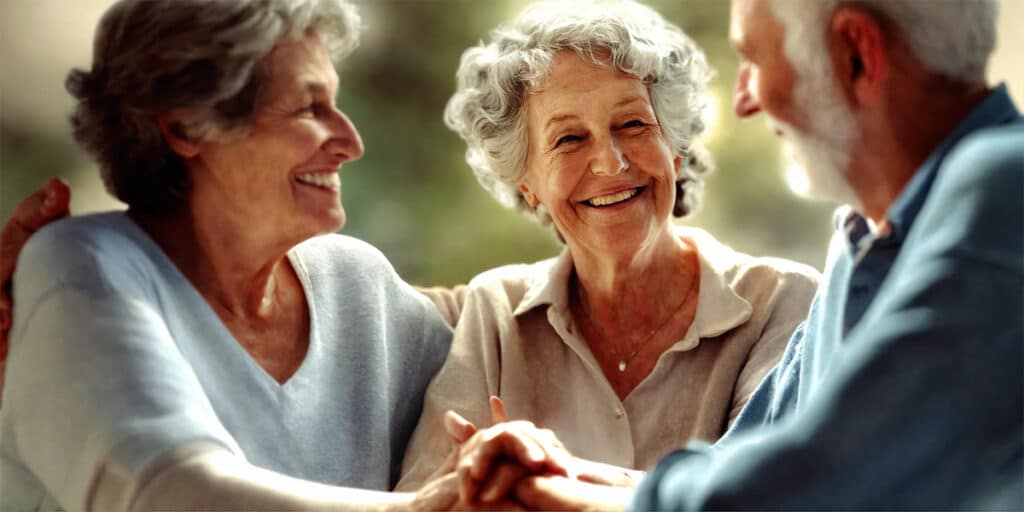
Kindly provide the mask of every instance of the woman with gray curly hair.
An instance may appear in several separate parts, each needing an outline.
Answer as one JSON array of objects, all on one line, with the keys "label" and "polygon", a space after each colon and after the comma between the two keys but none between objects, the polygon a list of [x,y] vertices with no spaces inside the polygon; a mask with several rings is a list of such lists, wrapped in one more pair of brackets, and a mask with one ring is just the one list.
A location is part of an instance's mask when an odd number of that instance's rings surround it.
[{"label": "woman with gray curly hair", "polygon": [[92,70],[71,72],[66,86],[79,101],[73,119],[75,138],[98,160],[109,191],[130,206],[128,211],[83,216],[56,222],[37,232],[24,248],[15,282],[15,316],[4,402],[0,415],[0,509],[9,512],[28,510],[361,510],[407,503],[413,496],[346,488],[389,490],[397,479],[402,453],[420,412],[425,386],[446,356],[452,331],[430,302],[401,280],[380,252],[358,240],[330,233],[344,225],[338,169],[363,153],[359,134],[335,103],[339,79],[331,62],[355,47],[359,17],[341,0],[122,0],[109,9],[97,30]]},{"label": "woman with gray curly hair", "polygon": [[[478,425],[488,422],[490,394],[502,398],[511,419],[528,420],[554,431],[571,452],[585,459],[629,469],[644,469],[691,439],[717,440],[777,360],[795,328],[805,316],[816,287],[816,271],[784,260],[746,256],[730,249],[702,230],[675,226],[671,219],[691,213],[699,201],[707,159],[697,140],[704,128],[705,88],[711,73],[701,52],[684,33],[648,7],[628,1],[538,3],[492,33],[490,41],[464,51],[457,75],[457,89],[447,105],[445,122],[468,143],[467,159],[482,186],[505,205],[522,209],[553,228],[566,247],[558,258],[527,265],[512,265],[487,272],[472,280],[448,360],[428,390],[424,413],[405,458],[401,488],[418,488],[453,448],[441,424],[441,416],[452,409]],[[606,465],[588,465],[597,474],[608,474]]]}]

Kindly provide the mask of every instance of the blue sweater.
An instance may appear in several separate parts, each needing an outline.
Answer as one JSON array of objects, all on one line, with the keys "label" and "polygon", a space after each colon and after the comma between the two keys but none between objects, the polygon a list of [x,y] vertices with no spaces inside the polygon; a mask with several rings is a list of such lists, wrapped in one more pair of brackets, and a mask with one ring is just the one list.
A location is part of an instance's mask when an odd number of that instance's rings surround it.
[{"label": "blue sweater", "polygon": [[205,301],[151,239],[123,213],[108,213],[64,220],[40,230],[23,250],[15,280],[16,314],[4,400],[0,415],[0,470],[3,481],[0,511],[47,509],[57,504],[72,510],[82,509],[101,466],[118,468],[142,484],[162,454],[190,442],[215,442],[257,465],[291,476],[328,484],[384,490],[396,483],[405,446],[420,415],[425,387],[446,356],[452,332],[431,303],[401,280],[381,253],[367,244],[339,234],[306,240],[288,254],[307,296],[312,325],[308,353],[297,372],[281,386],[244,351]]},{"label": "blue sweater", "polygon": [[695,445],[666,457],[643,481],[634,498],[632,510],[819,509],[1024,509],[1024,228],[1024,123],[1002,86],[965,118],[919,169],[889,211],[890,233],[883,237],[872,236],[863,217],[847,210],[841,213],[822,284],[806,322],[794,335],[780,363],[755,393],[730,432],[713,448]]}]

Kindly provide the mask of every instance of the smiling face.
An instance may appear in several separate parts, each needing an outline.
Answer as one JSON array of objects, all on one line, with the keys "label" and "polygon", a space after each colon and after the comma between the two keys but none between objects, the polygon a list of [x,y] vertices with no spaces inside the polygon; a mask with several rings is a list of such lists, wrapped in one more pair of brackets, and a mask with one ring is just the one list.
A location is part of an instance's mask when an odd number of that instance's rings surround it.
[{"label": "smiling face", "polygon": [[207,141],[199,144],[197,155],[190,162],[194,201],[200,200],[215,205],[218,211],[269,237],[304,239],[314,235],[340,229],[345,221],[345,213],[340,201],[339,165],[361,157],[363,148],[358,132],[348,119],[334,104],[338,86],[338,76],[320,39],[311,34],[299,39],[280,42],[263,61],[264,79],[256,100],[253,124],[244,135],[225,141]]},{"label": "smiling face", "polygon": [[527,170],[518,185],[531,206],[541,204],[549,211],[555,225],[571,248],[585,248],[592,251],[635,252],[647,241],[670,232],[670,217],[675,199],[675,176],[681,160],[674,154],[659,125],[646,85],[635,77],[585,61],[572,51],[563,51],[554,56],[547,77],[537,89],[528,94],[524,107],[528,142]]}]

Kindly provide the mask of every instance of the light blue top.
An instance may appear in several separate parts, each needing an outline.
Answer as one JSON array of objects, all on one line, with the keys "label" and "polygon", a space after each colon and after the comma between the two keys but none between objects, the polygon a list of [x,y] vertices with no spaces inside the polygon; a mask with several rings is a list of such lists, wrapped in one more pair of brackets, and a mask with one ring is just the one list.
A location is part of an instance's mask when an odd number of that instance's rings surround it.
[{"label": "light blue top", "polygon": [[1003,86],[997,89],[966,117],[924,163],[889,210],[890,234],[880,237],[872,235],[863,216],[842,210],[823,279],[806,323],[794,335],[780,363],[757,390],[727,436],[713,448],[695,445],[666,457],[642,483],[631,506],[635,510],[770,509],[1024,509],[1024,123]]},{"label": "light blue top", "polygon": [[318,236],[297,246],[288,254],[305,291],[311,317],[309,352],[299,369],[283,386],[272,378],[243,349],[200,295],[151,239],[122,212],[72,218],[48,226],[35,235],[22,252],[15,281],[15,318],[3,407],[0,411],[0,511],[46,509],[56,502],[72,511],[83,508],[98,471],[105,463],[143,482],[162,454],[190,442],[204,440],[219,444],[258,466],[321,483],[387,491],[397,480],[404,449],[420,414],[425,387],[446,356],[452,332],[430,302],[401,280],[381,253],[362,241],[339,235]]}]

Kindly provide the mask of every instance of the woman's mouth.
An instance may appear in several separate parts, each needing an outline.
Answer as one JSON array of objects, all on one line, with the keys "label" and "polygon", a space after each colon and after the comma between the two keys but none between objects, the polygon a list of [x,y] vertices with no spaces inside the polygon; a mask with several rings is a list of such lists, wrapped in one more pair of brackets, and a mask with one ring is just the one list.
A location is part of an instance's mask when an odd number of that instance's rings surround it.
[{"label": "woman's mouth", "polygon": [[340,189],[340,177],[338,173],[309,173],[305,174],[296,175],[296,180],[301,183],[325,189],[336,190]]},{"label": "woman's mouth", "polygon": [[611,194],[595,197],[581,202],[592,207],[606,207],[627,201],[642,192],[645,187],[643,186]]}]

